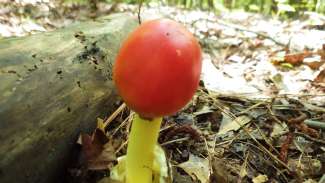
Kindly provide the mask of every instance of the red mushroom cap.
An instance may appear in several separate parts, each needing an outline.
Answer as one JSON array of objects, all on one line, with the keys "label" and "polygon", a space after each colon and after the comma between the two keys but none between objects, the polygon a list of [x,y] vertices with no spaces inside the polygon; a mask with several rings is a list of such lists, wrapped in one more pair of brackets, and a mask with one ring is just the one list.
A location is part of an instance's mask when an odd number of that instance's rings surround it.
[{"label": "red mushroom cap", "polygon": [[118,91],[121,96],[129,107],[143,117],[147,118],[151,118],[174,114],[188,103],[194,94],[198,86],[200,77],[202,61],[200,45],[193,35],[182,25],[174,21],[166,19],[158,19],[142,23],[136,30],[132,32],[124,42],[118,54],[113,70],[113,77]]}]

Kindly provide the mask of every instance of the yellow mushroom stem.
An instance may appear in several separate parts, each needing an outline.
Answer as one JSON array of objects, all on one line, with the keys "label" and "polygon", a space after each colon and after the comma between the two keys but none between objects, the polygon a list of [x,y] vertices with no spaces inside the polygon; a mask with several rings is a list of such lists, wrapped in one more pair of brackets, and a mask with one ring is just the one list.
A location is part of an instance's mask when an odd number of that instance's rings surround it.
[{"label": "yellow mushroom stem", "polygon": [[154,149],[158,139],[161,122],[163,118],[155,118],[151,120],[142,119],[139,115],[135,115],[132,125],[131,130],[129,137],[126,159],[126,183],[152,183],[153,168],[154,156]]}]

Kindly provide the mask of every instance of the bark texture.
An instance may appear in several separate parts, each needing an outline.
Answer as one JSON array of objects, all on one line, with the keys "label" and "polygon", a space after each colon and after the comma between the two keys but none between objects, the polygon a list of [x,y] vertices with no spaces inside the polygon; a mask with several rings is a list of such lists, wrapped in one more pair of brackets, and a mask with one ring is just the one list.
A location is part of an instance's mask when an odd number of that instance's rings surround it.
[{"label": "bark texture", "polygon": [[106,17],[95,21],[79,23],[56,31],[38,34],[26,37],[0,40],[0,183],[47,183],[62,182],[63,173],[71,156],[71,149],[74,145],[80,131],[89,132],[96,124],[96,118],[105,116],[114,106],[118,99],[112,81],[112,73],[111,69],[117,52],[123,39],[137,26],[137,20],[124,14],[119,14]]}]

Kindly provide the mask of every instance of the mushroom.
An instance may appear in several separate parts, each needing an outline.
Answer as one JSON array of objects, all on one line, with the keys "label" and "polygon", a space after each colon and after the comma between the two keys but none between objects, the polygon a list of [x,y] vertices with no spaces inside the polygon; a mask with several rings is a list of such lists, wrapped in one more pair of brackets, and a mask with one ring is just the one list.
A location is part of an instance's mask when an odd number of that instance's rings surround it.
[{"label": "mushroom", "polygon": [[148,183],[152,182],[152,169],[154,158],[154,148],[157,142],[160,127],[163,116],[175,114],[190,101],[198,86],[200,77],[202,61],[201,60],[201,49],[199,43],[191,33],[182,25],[174,21],[167,19],[158,19],[149,21],[143,23],[131,33],[123,43],[119,51],[113,70],[113,78],[119,94],[130,108],[137,113],[133,121],[130,133],[126,157],[126,183]]}]

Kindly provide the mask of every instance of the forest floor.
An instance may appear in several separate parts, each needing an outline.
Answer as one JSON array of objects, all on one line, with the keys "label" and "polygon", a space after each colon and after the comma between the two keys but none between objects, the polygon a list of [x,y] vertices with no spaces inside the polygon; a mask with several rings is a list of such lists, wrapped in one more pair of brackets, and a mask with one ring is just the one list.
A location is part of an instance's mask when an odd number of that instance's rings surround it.
[{"label": "forest floor", "polygon": [[[306,13],[297,20],[287,20],[239,11],[213,13],[208,11],[188,10],[160,5],[151,7],[143,6],[141,12],[141,18],[168,17],[183,23],[198,37],[204,51],[202,76],[199,90],[188,105],[176,115],[164,118],[159,142],[166,154],[174,182],[184,183],[197,182],[252,182],[256,183],[271,182],[314,182],[325,183],[325,51],[325,17],[311,12]],[[100,3],[96,12],[83,5],[62,4],[39,0],[26,0],[24,1],[6,1],[0,5],[0,37],[23,36],[43,31],[50,31],[80,21],[87,20],[117,12],[125,12],[137,16],[138,6],[119,4],[109,5]],[[99,120],[99,124],[106,124],[107,137],[102,137],[97,133],[83,138],[95,142],[95,146],[86,146],[84,140],[82,150],[85,154],[91,148],[99,151],[96,156],[80,159],[67,170],[69,174],[68,182],[113,182],[107,178],[109,166],[101,166],[107,158],[114,159],[125,154],[128,132],[133,113],[123,105],[106,119]],[[107,138],[102,145],[96,138]],[[113,165],[117,161],[111,161],[108,165]],[[84,160],[88,166],[84,168]]]}]

